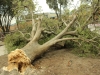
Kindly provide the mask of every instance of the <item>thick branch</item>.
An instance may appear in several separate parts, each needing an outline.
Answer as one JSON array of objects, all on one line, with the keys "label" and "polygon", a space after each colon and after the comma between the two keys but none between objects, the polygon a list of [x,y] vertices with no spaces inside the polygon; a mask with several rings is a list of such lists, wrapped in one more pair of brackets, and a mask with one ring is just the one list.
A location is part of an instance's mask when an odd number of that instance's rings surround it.
[{"label": "thick branch", "polygon": [[31,38],[33,38],[36,32],[36,26],[33,16],[33,12],[34,11],[30,10],[32,17],[32,29],[31,34]]},{"label": "thick branch", "polygon": [[61,41],[72,40],[78,40],[80,38],[64,38],[60,39],[53,41],[56,43]]},{"label": "thick branch", "polygon": [[[69,27],[75,22],[76,18],[76,16],[74,16],[74,18],[67,26],[64,30],[52,39],[51,40],[47,42],[42,45],[44,48],[45,46],[47,50],[50,46],[51,46],[58,42],[62,41],[66,38],[64,38],[61,40],[60,38],[67,34],[68,33],[66,33]],[[68,35],[70,33],[69,31]],[[68,38],[65,39],[68,40]],[[70,39],[72,39],[71,37]],[[76,38],[75,37],[75,39],[76,39]],[[58,40],[60,41],[57,41]]]},{"label": "thick branch", "polygon": [[68,24],[66,24],[66,23],[62,18],[62,22],[66,25],[64,26],[68,26]]},{"label": "thick branch", "polygon": [[36,24],[33,18],[32,21],[32,29],[31,34],[31,38],[33,38],[36,32]]},{"label": "thick branch", "polygon": [[74,16],[74,19],[69,23],[65,29],[52,39],[53,40],[59,39],[60,38],[64,35],[65,35],[70,26],[75,22],[76,18],[76,16]]},{"label": "thick branch", "polygon": [[33,39],[34,41],[38,41],[40,38],[42,29],[41,26],[41,20],[39,20],[38,23],[37,29]]}]

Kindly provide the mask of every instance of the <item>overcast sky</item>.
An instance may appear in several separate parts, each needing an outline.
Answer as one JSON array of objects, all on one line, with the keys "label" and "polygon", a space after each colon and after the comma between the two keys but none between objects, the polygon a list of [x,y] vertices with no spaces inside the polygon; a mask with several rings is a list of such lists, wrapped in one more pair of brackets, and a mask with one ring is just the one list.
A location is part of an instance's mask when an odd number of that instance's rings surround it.
[{"label": "overcast sky", "polygon": [[38,4],[36,7],[37,7],[36,10],[41,10],[41,12],[53,12],[53,10],[51,9],[48,8],[50,7],[46,4],[46,0],[36,0]]},{"label": "overcast sky", "polygon": [[[38,4],[36,10],[38,10],[39,8],[40,12],[55,12],[51,9],[48,8],[50,7],[46,4],[46,0],[34,0],[37,1]],[[79,0],[74,0],[74,2],[70,4],[69,3],[70,7],[69,7],[72,11],[72,9],[77,7],[77,5],[78,7],[80,3]]]}]

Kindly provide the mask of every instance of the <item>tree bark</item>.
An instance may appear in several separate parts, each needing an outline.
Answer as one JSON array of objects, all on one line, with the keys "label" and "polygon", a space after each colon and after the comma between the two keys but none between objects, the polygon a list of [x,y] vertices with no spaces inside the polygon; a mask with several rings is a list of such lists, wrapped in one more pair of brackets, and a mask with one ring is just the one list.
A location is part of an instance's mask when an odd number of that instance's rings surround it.
[{"label": "tree bark", "polygon": [[31,66],[31,62],[35,60],[36,58],[40,56],[50,48],[50,47],[58,42],[68,40],[79,39],[77,38],[70,38],[72,37],[68,38],[62,38],[63,36],[69,34],[67,35],[72,34],[74,34],[74,31],[73,31],[66,33],[67,32],[69,27],[75,22],[76,18],[76,17],[75,15],[73,19],[68,25],[65,23],[66,24],[66,28],[56,36],[47,42],[41,45],[38,43],[38,41],[40,38],[42,29],[41,28],[41,21],[43,20],[39,19],[39,20],[37,24],[38,25],[34,25],[32,26],[37,26],[35,31],[37,32],[33,33],[35,35],[31,37],[33,37],[31,41],[24,47],[20,49],[17,49],[9,54],[8,57],[8,65],[6,69],[6,70],[10,71],[14,69],[16,69],[20,72],[23,73],[21,72],[25,72],[26,68],[29,66]]}]

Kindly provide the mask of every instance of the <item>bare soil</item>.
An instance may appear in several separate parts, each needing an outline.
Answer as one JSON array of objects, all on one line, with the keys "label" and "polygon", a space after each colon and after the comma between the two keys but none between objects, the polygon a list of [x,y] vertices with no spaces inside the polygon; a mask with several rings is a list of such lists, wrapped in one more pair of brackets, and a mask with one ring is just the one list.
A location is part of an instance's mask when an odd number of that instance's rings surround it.
[{"label": "bare soil", "polygon": [[[43,57],[36,60],[35,59],[35,63],[33,64],[35,68],[31,69],[31,71],[26,71],[30,73],[24,75],[100,75],[100,59],[98,58],[93,58],[79,57],[73,54],[69,51],[66,49],[61,49],[59,50],[53,50],[46,53],[45,53]],[[1,59],[6,56],[4,55],[5,56],[1,56],[0,59],[1,60],[0,63],[0,68],[5,65],[8,65],[6,64],[5,63],[7,62],[7,59]],[[6,62],[4,63],[1,63],[3,62],[5,61]],[[6,57],[7,58],[7,55]]]},{"label": "bare soil", "polygon": [[65,49],[61,49],[63,50],[57,50],[46,53],[44,57],[38,60],[34,63],[34,65],[36,68],[33,74],[36,75],[100,75],[100,59],[98,58],[99,59],[95,58],[95,59],[93,58],[79,57],[73,54],[69,51]]}]

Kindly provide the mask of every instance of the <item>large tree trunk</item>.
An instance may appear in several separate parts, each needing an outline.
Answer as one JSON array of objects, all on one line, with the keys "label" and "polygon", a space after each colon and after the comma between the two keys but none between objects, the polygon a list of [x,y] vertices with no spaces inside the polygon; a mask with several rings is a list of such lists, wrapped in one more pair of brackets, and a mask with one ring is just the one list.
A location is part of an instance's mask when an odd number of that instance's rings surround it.
[{"label": "large tree trunk", "polygon": [[41,19],[39,19],[37,25],[35,25],[35,21],[33,26],[38,26],[34,28],[36,28],[34,32],[32,32],[33,36],[32,34],[32,38],[30,42],[24,47],[20,49],[17,49],[9,54],[8,57],[8,65],[5,69],[4,67],[4,70],[12,71],[10,70],[17,69],[19,72],[24,73],[24,71],[25,71],[27,67],[31,66],[31,61],[34,61],[37,57],[42,56],[40,55],[47,51],[50,47],[58,42],[67,40],[76,39],[78,38],[61,38],[65,35],[70,34],[75,34],[76,31],[71,31],[69,32],[67,31],[69,27],[73,24],[76,18],[76,16],[74,16],[74,19],[68,24],[67,25],[64,21],[64,23],[66,26],[66,28],[56,36],[47,42],[41,45],[38,43],[38,41],[40,38],[42,29],[41,26]]}]

